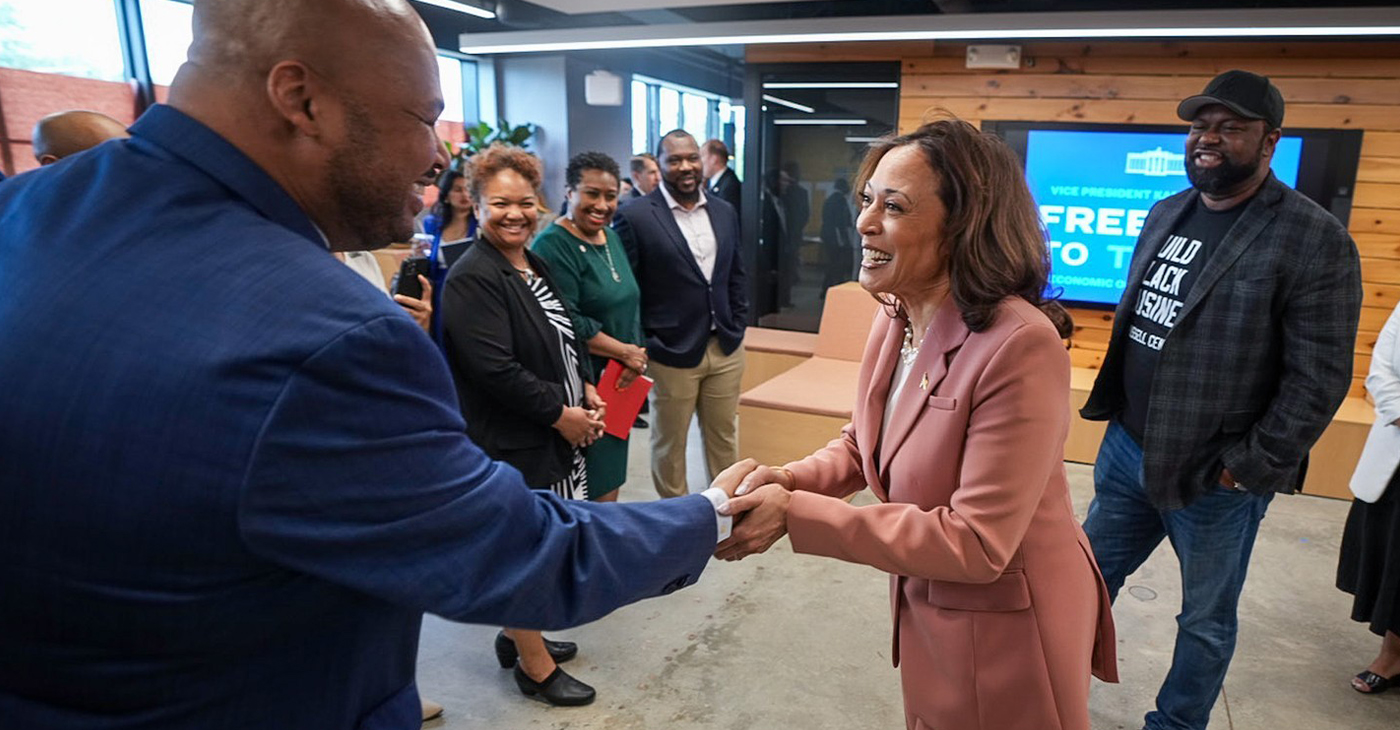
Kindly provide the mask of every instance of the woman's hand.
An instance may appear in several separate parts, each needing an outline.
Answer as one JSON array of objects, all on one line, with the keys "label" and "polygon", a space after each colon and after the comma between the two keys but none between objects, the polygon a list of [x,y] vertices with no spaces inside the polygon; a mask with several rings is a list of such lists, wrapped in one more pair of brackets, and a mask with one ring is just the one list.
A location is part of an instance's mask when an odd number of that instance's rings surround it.
[{"label": "woman's hand", "polygon": [[639,376],[645,373],[649,362],[645,348],[633,345],[625,345],[623,355],[616,359],[624,366],[624,370],[619,377],[617,385],[619,390],[625,389]]},{"label": "woman's hand", "polygon": [[603,423],[601,419],[596,419],[590,416],[590,411],[578,406],[569,406],[564,408],[561,414],[553,426],[573,447],[582,447],[591,444],[602,431]]},{"label": "woman's hand", "polygon": [[746,494],[766,484],[776,484],[790,491],[795,489],[795,481],[791,472],[784,467],[773,467],[760,464],[755,459],[749,458],[737,462],[724,470],[714,479],[711,486],[720,488],[732,497]]},{"label": "woman's hand", "polygon": [[[599,395],[594,385],[590,383],[584,383],[584,402],[585,408],[591,411],[591,416],[599,422],[605,421],[606,411],[607,404]],[[601,427],[595,438],[601,437],[602,433]]]},{"label": "woman's hand", "polygon": [[422,298],[416,299],[400,294],[393,297],[396,302],[401,305],[424,331],[431,333],[432,302],[433,288],[430,281],[424,276],[419,273],[418,278],[423,288]]},{"label": "woman's hand", "polygon": [[732,498],[720,508],[722,513],[743,517],[735,526],[732,535],[716,547],[715,557],[722,560],[738,560],[752,554],[764,552],[787,532],[787,511],[793,496],[790,491],[775,483],[769,483],[748,494]]}]

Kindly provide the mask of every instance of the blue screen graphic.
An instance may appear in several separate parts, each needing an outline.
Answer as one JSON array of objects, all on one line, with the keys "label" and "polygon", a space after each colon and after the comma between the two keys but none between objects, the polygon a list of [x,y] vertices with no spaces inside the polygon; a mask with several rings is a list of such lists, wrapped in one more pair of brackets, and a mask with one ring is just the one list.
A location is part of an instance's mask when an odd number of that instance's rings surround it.
[{"label": "blue screen graphic", "polygon": [[[1051,291],[1061,289],[1061,299],[1112,305],[1118,302],[1125,287],[1134,245],[1148,212],[1154,203],[1190,187],[1185,173],[1184,134],[1093,131],[1029,130],[1026,153],[1026,176],[1049,235],[1052,262]],[[1273,173],[1285,184],[1296,187],[1301,159],[1302,138],[1284,136],[1278,143],[1272,163]]]}]

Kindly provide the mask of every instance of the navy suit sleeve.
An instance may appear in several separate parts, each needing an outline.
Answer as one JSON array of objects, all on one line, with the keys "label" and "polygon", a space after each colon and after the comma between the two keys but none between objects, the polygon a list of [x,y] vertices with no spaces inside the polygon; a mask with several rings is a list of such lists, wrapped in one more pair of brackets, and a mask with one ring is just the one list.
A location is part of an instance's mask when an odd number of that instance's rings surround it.
[{"label": "navy suit sleeve", "polygon": [[716,530],[713,507],[702,495],[630,505],[562,501],[550,493],[528,489],[517,470],[490,459],[466,437],[444,362],[425,335],[405,316],[375,319],[341,335],[308,359],[289,380],[267,416],[253,451],[238,506],[240,534],[251,551],[279,565],[400,605],[468,622],[552,630],[591,621],[627,603],[665,593],[696,581],[715,546]]},{"label": "navy suit sleeve", "polygon": [[734,318],[734,325],[741,331],[746,328],[748,322],[749,304],[747,297],[747,291],[746,273],[744,268],[740,233],[737,214],[732,216],[731,239],[734,243],[734,250],[731,259],[731,268],[729,278],[729,289],[730,303]]},{"label": "navy suit sleeve", "polygon": [[[640,282],[643,276],[642,262],[633,224],[629,219],[630,211],[620,210],[614,217],[613,227],[621,241],[636,279]],[[635,202],[628,205],[628,209],[635,209],[643,203]]]}]

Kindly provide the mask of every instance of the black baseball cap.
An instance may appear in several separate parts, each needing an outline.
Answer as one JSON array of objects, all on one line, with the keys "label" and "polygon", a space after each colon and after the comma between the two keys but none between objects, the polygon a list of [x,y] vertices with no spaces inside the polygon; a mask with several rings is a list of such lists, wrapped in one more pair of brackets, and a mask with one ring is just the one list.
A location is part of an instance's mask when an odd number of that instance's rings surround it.
[{"label": "black baseball cap", "polygon": [[1190,97],[1180,102],[1177,111],[1178,117],[1185,121],[1192,121],[1201,108],[1213,104],[1221,104],[1242,117],[1264,120],[1270,129],[1282,127],[1285,105],[1281,94],[1267,77],[1241,70],[1230,70],[1217,76],[1208,83],[1202,94]]}]

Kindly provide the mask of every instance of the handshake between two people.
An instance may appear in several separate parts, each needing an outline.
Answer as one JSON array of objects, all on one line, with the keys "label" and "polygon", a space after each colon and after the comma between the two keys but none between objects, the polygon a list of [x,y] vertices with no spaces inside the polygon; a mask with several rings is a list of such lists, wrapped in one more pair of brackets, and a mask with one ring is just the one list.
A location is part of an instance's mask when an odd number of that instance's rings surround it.
[{"label": "handshake between two people", "polygon": [[734,527],[730,537],[717,545],[714,557],[728,561],[738,560],[753,554],[765,552],[787,532],[787,511],[795,485],[792,473],[784,468],[762,465],[753,459],[745,459],[727,468],[714,479],[711,486],[722,489],[730,498],[719,510],[734,517]]}]

